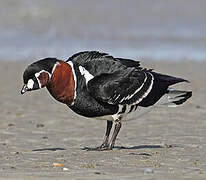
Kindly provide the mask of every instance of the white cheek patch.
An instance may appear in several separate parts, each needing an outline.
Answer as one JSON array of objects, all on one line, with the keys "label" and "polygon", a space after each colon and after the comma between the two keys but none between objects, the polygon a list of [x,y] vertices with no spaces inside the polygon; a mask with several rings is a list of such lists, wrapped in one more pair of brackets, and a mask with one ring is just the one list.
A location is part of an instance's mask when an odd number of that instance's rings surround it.
[{"label": "white cheek patch", "polygon": [[31,79],[29,79],[27,85],[27,86],[29,89],[33,89],[34,81]]}]

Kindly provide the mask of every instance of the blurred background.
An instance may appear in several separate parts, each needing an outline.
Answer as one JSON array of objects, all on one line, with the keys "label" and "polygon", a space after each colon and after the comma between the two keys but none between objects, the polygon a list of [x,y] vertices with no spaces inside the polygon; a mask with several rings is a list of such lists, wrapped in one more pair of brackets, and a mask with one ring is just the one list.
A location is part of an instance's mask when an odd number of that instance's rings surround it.
[{"label": "blurred background", "polygon": [[107,52],[114,56],[134,58],[138,59],[167,60],[175,61],[186,60],[190,60],[201,61],[206,59],[206,25],[205,21],[206,15],[206,0],[113,0],[89,0],[85,1],[79,0],[37,0],[33,1],[23,0],[0,0],[0,61],[5,60],[27,60],[31,61],[49,56],[64,59],[79,51],[90,50],[97,50]]}]

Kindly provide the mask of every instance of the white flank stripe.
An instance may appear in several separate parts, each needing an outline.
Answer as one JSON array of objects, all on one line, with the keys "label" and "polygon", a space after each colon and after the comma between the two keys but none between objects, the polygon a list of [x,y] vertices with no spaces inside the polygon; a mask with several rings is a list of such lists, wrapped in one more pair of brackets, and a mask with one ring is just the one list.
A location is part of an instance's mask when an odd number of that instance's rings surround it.
[{"label": "white flank stripe", "polygon": [[132,98],[135,94],[141,90],[143,86],[147,79],[146,73],[145,72],[145,77],[144,81],[140,87],[131,95],[127,95],[129,96],[123,98],[120,102],[120,103],[124,101],[124,100],[128,100]]},{"label": "white flank stripe", "polygon": [[146,97],[149,93],[151,90],[153,86],[153,82],[154,78],[152,74],[150,73],[149,73],[152,77],[151,83],[148,89],[143,95],[143,96],[139,98],[136,102],[131,105],[133,105],[137,104],[142,101],[142,99]]},{"label": "white flank stripe", "polygon": [[122,115],[120,114],[119,114],[122,110],[124,106],[123,105],[119,105],[119,108],[117,113],[113,115],[112,116],[113,120],[115,120],[120,119],[118,118]]},{"label": "white flank stripe", "polygon": [[109,104],[113,104],[113,102],[117,100],[120,96],[120,94],[118,95],[117,96],[113,101],[113,98],[110,98],[108,102]]},{"label": "white flank stripe", "polygon": [[[71,61],[66,62],[69,64],[72,69],[72,71],[74,79],[75,86],[74,89],[74,100],[75,100],[77,95],[76,94],[77,80],[76,74],[74,68],[73,62]],[[74,101],[73,102],[71,105],[73,105]]]},{"label": "white flank stripe", "polygon": [[123,105],[119,105],[119,108],[117,113],[118,115],[120,111],[121,112],[124,106]]},{"label": "white flank stripe", "polygon": [[89,73],[89,71],[84,68],[85,67],[79,66],[79,70],[81,74],[82,75],[83,75],[86,80],[86,84],[87,84],[89,80],[93,79],[95,77],[93,75]]},{"label": "white flank stripe", "polygon": [[131,108],[131,105],[126,105],[125,115],[126,114],[128,114]]}]

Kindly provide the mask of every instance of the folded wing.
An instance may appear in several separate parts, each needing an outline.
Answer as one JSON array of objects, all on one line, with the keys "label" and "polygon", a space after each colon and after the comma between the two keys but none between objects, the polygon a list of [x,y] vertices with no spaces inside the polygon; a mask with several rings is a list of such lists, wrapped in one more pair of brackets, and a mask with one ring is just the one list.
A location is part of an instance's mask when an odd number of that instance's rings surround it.
[{"label": "folded wing", "polygon": [[146,97],[148,95],[152,88],[154,79],[152,74],[151,74],[149,70],[138,70],[134,68],[128,68],[123,71],[117,71],[111,74],[102,74],[98,76],[95,77],[88,82],[87,86],[90,93],[93,97],[100,101],[105,102],[111,104],[136,104],[142,101],[142,99]]}]

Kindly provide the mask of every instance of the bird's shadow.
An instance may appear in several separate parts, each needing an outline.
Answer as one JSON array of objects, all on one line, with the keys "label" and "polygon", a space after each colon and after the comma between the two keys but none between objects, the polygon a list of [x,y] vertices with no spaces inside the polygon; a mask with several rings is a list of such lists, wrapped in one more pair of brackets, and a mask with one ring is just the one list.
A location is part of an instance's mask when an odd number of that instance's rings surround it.
[{"label": "bird's shadow", "polygon": [[[133,150],[137,149],[135,150],[142,149],[153,149],[157,148],[155,149],[162,148],[169,148],[178,147],[178,145],[169,145],[165,146],[161,145],[140,145],[136,146],[132,146],[130,147],[122,146],[115,146],[114,149],[120,150],[124,150],[124,149],[129,150]],[[62,151],[66,150],[65,148],[61,148],[57,147],[58,148],[42,148],[31,150],[35,152],[48,151]],[[89,147],[85,147],[80,150],[83,150],[89,151],[94,149],[96,148],[93,148]]]},{"label": "bird's shadow", "polygon": [[37,149],[31,150],[36,152],[43,151],[58,151],[67,150],[64,148],[39,148],[41,149]]},{"label": "bird's shadow", "polygon": [[133,146],[129,147],[123,146],[115,146],[115,148],[119,150],[126,149],[154,149],[158,148],[156,149],[161,148],[166,148],[164,146],[160,145],[139,145],[137,146]]},{"label": "bird's shadow", "polygon": [[[136,146],[132,146],[130,147],[122,146],[115,146],[114,149],[120,150],[124,150],[124,149],[129,150],[133,150],[137,149],[135,150],[142,149],[155,149],[164,148],[168,148],[179,147],[176,145],[163,145],[165,146],[161,145],[140,145]],[[90,151],[96,148],[87,147],[83,147],[85,148],[82,148],[82,150]]]}]

